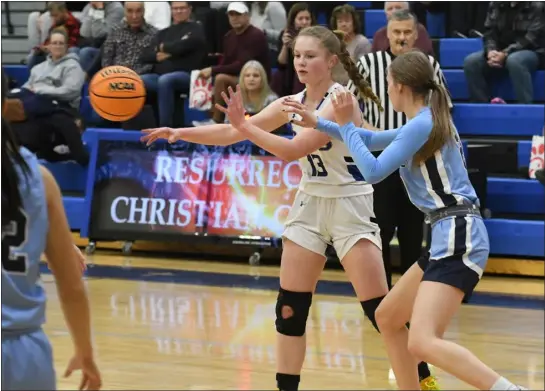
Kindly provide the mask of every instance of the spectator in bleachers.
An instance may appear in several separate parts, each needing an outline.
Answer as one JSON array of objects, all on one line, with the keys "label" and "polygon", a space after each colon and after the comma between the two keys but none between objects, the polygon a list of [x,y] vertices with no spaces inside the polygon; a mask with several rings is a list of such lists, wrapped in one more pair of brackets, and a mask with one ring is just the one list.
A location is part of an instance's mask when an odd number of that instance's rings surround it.
[{"label": "spectator in bleachers", "polygon": [[283,4],[277,1],[254,1],[251,5],[250,22],[252,25],[262,30],[265,34],[271,50],[274,51],[278,51],[278,39],[282,30],[285,29],[287,21],[286,11]]},{"label": "spectator in bleachers", "polygon": [[491,96],[488,79],[502,73],[508,73],[514,89],[517,102],[526,104],[533,103],[533,88],[532,75],[538,69],[540,61],[545,63],[545,2],[529,1],[527,2],[491,2],[489,8],[485,24],[484,43],[484,50],[470,54],[464,61],[464,72],[466,77],[471,101],[483,103],[490,101]]},{"label": "spectator in bleachers", "polygon": [[352,59],[356,62],[362,56],[370,52],[371,50],[371,45],[368,39],[361,33],[362,29],[360,18],[354,7],[348,4],[338,6],[334,9],[331,17],[330,24],[332,30],[339,30],[344,31],[346,47]]},{"label": "spectator in bleachers", "polygon": [[189,92],[190,74],[192,70],[200,68],[207,53],[204,33],[202,27],[199,23],[190,20],[192,11],[191,5],[187,2],[171,2],[171,9],[174,23],[169,27],[158,32],[149,45],[142,53],[142,63],[153,64],[152,73],[141,75],[147,90],[156,92],[157,98],[160,126],[172,126],[173,117],[175,106],[175,92]]},{"label": "spectator in bleachers", "polygon": [[124,2],[124,9],[125,18],[121,23],[114,27],[104,43],[102,57],[102,67],[106,67],[115,65],[127,67],[142,75],[149,72],[153,69],[153,64],[146,64],[141,61],[141,52],[150,44],[158,30],[146,22],[144,15],[145,10],[143,2]]},{"label": "spectator in bleachers", "polygon": [[171,8],[168,1],[150,1],[148,2],[144,2],[145,11],[144,18],[146,22],[154,27],[159,30],[165,29],[171,25]]},{"label": "spectator in bleachers", "polygon": [[[279,98],[270,88],[265,70],[261,64],[255,60],[251,60],[245,64],[241,71],[239,82],[244,104],[244,108],[247,116],[252,116],[260,112],[267,106]],[[227,118],[225,120],[227,123]]]},{"label": "spectator in bleachers", "polygon": [[85,81],[85,76],[79,62],[78,54],[72,53],[68,53],[68,37],[64,30],[53,30],[48,39],[48,56],[46,60],[32,68],[29,79],[22,87],[24,89],[38,95],[45,95],[72,107],[78,110],[81,97],[81,93],[83,85]]},{"label": "spectator in bleachers", "polygon": [[[364,35],[360,33],[362,29],[359,15],[353,6],[347,4],[334,7],[330,21],[330,29],[344,31],[346,47],[353,61],[357,62],[359,58],[371,51],[371,45],[369,41]],[[349,78],[348,73],[343,69],[342,64],[338,64],[333,71],[334,80],[344,85],[348,84]]]},{"label": "spectator in bleachers", "polygon": [[[223,46],[223,57],[220,65],[205,68],[200,70],[200,77],[206,79],[214,77],[214,102],[222,104],[223,100],[221,93],[227,90],[229,86],[233,87],[237,84],[241,69],[246,62],[250,60],[255,60],[260,62],[264,67],[268,75],[270,74],[270,68],[269,53],[267,41],[265,34],[261,30],[250,24],[249,8],[242,2],[231,2],[227,9],[228,18],[232,29],[225,35]],[[223,122],[224,117],[223,113],[214,107],[212,119],[204,123],[219,123]]]},{"label": "spectator in bleachers", "polygon": [[82,12],[81,21],[82,22],[80,32],[81,38],[78,44],[80,48],[79,56],[81,65],[85,73],[88,74],[98,55],[100,55],[100,48],[104,42],[108,34],[112,31],[113,27],[119,24],[123,18],[124,14],[123,5],[119,2],[114,1],[108,2],[101,2],[93,1],[86,5]]},{"label": "spectator in bleachers", "polygon": [[304,89],[304,85],[300,82],[294,69],[292,48],[293,42],[299,31],[304,28],[316,24],[316,20],[314,16],[311,12],[309,4],[301,2],[293,5],[288,13],[287,28],[281,32],[278,45],[281,49],[278,55],[277,62],[278,70],[272,75],[271,84],[272,89],[280,96],[285,96],[298,93]]},{"label": "spectator in bleachers", "polygon": [[[78,112],[85,75],[79,63],[78,56],[74,53],[68,53],[68,37],[65,30],[53,30],[49,36],[48,55],[47,60],[32,68],[29,79],[18,92],[13,91],[9,96],[10,105],[8,105],[6,116],[12,121],[13,129],[20,143],[42,158],[55,161],[64,160],[74,160],[83,165],[87,165],[89,157],[81,141],[81,132],[83,128]],[[62,144],[64,148],[56,148]]]},{"label": "spectator in bleachers", "polygon": [[29,13],[28,17],[27,28],[28,39],[31,47],[33,48],[38,47],[47,39],[53,23],[50,12],[47,8],[43,11],[37,11]]},{"label": "spectator in bleachers", "polygon": [[[432,42],[426,29],[421,23],[417,23],[416,38],[414,47],[429,55],[434,55],[433,51]],[[390,41],[387,32],[387,25],[377,31],[374,35],[372,45],[372,51],[385,51],[389,49]],[[386,14],[387,20],[389,20],[393,12],[400,10],[409,10],[409,2],[384,2],[384,9]]]},{"label": "spectator in bleachers", "polygon": [[[412,204],[407,195],[398,170],[383,181],[374,185],[374,210],[380,230],[383,249],[383,258],[389,286],[391,286],[392,270],[392,264],[389,245],[396,231],[400,249],[401,267],[403,274],[420,256],[422,251],[424,215]],[[389,41],[387,50],[376,52],[372,52],[360,58],[357,64],[358,70],[369,84],[374,94],[379,97],[384,110],[381,112],[375,103],[367,102],[364,106],[364,118],[370,127],[380,131],[398,128],[406,124],[408,120],[404,113],[395,111],[388,96],[388,86],[385,78],[389,68],[395,57],[415,48],[417,37],[418,22],[415,15],[406,8],[392,13],[388,19],[387,34]],[[428,56],[435,73],[435,82],[445,86],[445,80],[439,64],[432,56]],[[348,85],[348,89],[354,92],[356,89],[352,81]]]},{"label": "spectator in bleachers", "polygon": [[[79,50],[77,46],[78,39],[80,38],[80,21],[71,14],[67,9],[65,2],[48,2],[48,9],[51,19],[51,27],[49,31],[50,32],[54,29],[62,28],[66,31],[68,38],[68,47],[70,52],[74,53],[78,53]],[[28,68],[31,69],[36,65],[44,61],[48,53],[49,37],[39,45],[33,48],[27,59]]]}]

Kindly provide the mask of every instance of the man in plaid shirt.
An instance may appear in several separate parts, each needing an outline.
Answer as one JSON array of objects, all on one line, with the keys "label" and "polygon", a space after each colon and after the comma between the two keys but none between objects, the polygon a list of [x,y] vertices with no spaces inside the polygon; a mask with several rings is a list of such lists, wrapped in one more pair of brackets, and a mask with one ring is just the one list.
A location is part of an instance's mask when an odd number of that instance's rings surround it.
[{"label": "man in plaid shirt", "polygon": [[102,61],[102,66],[106,67],[115,65],[128,67],[139,74],[143,74],[148,73],[152,70],[153,64],[146,64],[141,61],[142,50],[148,46],[158,30],[146,22],[144,18],[144,2],[124,2],[124,8],[125,18],[120,24],[114,27],[108,36],[103,46]]},{"label": "man in plaid shirt", "polygon": [[533,100],[533,90],[532,75],[538,68],[540,63],[545,64],[545,3],[541,1],[511,2],[490,2],[485,25],[484,50],[469,55],[464,61],[464,72],[467,80],[471,101],[476,102],[489,102],[491,98],[487,78],[501,72],[508,71],[515,93],[516,98],[519,103],[530,104]]}]

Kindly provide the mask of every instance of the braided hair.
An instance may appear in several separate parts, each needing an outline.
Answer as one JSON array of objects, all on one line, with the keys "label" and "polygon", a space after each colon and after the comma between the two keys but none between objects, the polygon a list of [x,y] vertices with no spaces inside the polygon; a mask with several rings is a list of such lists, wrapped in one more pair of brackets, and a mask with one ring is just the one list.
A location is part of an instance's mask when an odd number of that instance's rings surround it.
[{"label": "braided hair", "polygon": [[344,39],[345,33],[339,30],[334,30],[333,32],[340,42],[340,51],[338,55],[341,63],[360,93],[360,97],[369,99],[377,105],[380,111],[383,111],[382,103],[377,95],[373,91],[370,85],[363,77],[357,68],[348,51]]},{"label": "braided hair", "polygon": [[377,105],[382,112],[383,108],[380,99],[376,96],[368,82],[363,77],[358,70],[356,65],[351,58],[344,41],[344,33],[338,30],[332,31],[322,26],[312,26],[304,29],[299,33],[298,37],[305,36],[316,37],[330,53],[337,55],[343,67],[348,74],[350,78],[356,86],[359,92],[359,97],[362,99],[369,99]]}]

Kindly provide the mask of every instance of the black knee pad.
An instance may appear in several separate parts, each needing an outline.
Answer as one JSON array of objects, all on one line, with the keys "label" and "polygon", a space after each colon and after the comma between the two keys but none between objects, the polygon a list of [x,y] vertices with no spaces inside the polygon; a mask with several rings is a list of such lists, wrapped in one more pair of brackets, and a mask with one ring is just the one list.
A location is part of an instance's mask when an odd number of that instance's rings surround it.
[{"label": "black knee pad", "polygon": [[380,333],[380,331],[376,322],[375,315],[376,310],[382,301],[385,297],[386,296],[383,296],[379,297],[368,300],[361,302],[362,307],[365,314],[371,322],[376,330]]},{"label": "black knee pad", "polygon": [[276,311],[276,319],[275,323],[278,333],[288,336],[304,336],[306,329],[306,325],[310,307],[312,302],[312,292],[293,292],[280,288],[277,300]]}]

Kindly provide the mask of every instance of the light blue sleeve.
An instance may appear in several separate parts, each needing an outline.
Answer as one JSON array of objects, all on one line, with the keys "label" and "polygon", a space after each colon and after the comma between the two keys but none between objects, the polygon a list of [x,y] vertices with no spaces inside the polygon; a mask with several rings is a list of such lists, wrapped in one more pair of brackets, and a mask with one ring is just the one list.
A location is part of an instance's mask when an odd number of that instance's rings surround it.
[{"label": "light blue sleeve", "polygon": [[[394,140],[400,128],[384,131],[373,131],[363,128],[355,128],[365,145],[372,151],[382,151]],[[334,138],[342,141],[342,137],[340,133],[340,127],[337,123],[318,117],[316,129],[325,132],[330,136]]]},{"label": "light blue sleeve", "polygon": [[392,142],[387,146],[378,158],[375,157],[362,139],[357,129],[353,123],[347,124],[340,128],[340,133],[352,156],[358,168],[363,175],[366,182],[373,184],[379,182],[388,176],[412,158],[417,151],[426,143],[431,132],[433,124],[429,113],[422,113],[409,122],[404,126],[400,128]]}]

